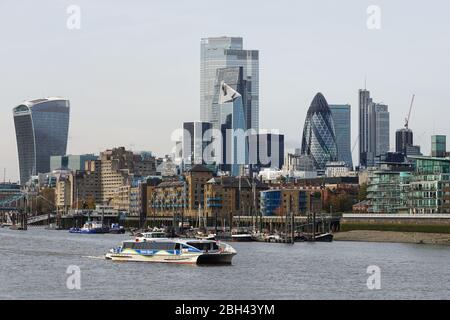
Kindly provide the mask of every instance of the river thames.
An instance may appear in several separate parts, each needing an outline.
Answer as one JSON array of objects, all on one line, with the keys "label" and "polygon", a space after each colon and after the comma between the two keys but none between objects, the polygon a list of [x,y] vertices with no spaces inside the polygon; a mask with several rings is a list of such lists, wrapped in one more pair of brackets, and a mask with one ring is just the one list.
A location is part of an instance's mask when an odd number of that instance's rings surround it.
[{"label": "river thames", "polygon": [[[450,247],[444,246],[384,243],[349,242],[280,244],[258,243],[231,243],[238,252],[231,266],[198,266],[144,263],[120,263],[104,260],[103,255],[112,247],[120,244],[121,240],[131,238],[127,235],[90,235],[70,234],[66,231],[54,231],[41,228],[31,228],[27,231],[15,231],[0,228],[0,299],[198,299],[450,299]],[[66,283],[69,276],[67,272],[68,266],[78,266],[81,273],[81,289],[68,289]],[[368,290],[368,266],[380,267],[381,290]]]}]

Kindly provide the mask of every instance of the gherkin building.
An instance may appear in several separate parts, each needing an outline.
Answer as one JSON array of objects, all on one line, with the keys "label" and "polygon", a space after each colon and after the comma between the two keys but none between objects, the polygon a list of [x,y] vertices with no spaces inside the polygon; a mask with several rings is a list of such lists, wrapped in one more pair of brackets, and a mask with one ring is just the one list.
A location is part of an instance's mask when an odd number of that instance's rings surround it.
[{"label": "gherkin building", "polygon": [[330,161],[336,161],[338,157],[336,138],[332,115],[325,97],[321,93],[317,93],[312,102],[307,113],[307,115],[304,126],[301,151],[302,154],[310,156],[313,159],[316,170],[320,170],[325,169],[326,163]]}]

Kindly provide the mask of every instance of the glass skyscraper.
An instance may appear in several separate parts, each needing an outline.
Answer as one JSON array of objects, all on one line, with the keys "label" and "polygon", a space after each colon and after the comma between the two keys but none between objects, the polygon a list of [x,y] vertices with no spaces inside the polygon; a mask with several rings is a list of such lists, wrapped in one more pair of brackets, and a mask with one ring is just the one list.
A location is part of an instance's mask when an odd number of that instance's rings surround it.
[{"label": "glass skyscraper", "polygon": [[194,122],[183,122],[183,133],[182,148],[183,160],[184,164],[188,165],[201,164],[205,164],[207,159],[204,159],[204,154],[205,150],[210,143],[212,143],[212,139],[208,138],[207,131],[212,129],[212,124],[208,122],[201,122],[198,121]]},{"label": "glass skyscraper", "polygon": [[359,126],[360,166],[366,168],[376,165],[376,159],[390,150],[389,132],[390,128],[390,117],[387,105],[373,102],[369,91],[365,89],[359,89]]},{"label": "glass skyscraper", "polygon": [[390,151],[390,116],[387,105],[372,102],[369,107],[369,148],[367,166],[376,166],[378,158],[386,153]]},{"label": "glass skyscraper", "polygon": [[236,176],[240,175],[240,168],[247,163],[248,152],[247,145],[247,139],[245,134],[246,126],[244,110],[241,95],[226,83],[222,81],[219,98],[220,110],[220,126],[222,134],[222,163],[225,165],[221,167],[225,171],[230,171],[231,175]]},{"label": "glass skyscraper", "polygon": [[85,154],[83,155],[75,155],[53,156],[50,157],[50,171],[56,171],[54,170],[64,169],[74,171],[85,171],[85,162],[91,160],[96,160],[99,158],[93,154]]},{"label": "glass skyscraper", "polygon": [[211,122],[215,128],[219,129],[220,111],[216,109],[213,101],[216,94],[215,86],[218,81],[218,70],[231,67],[242,67],[243,71],[242,80],[246,81],[246,86],[244,91],[238,91],[242,96],[242,101],[245,114],[246,127],[259,130],[259,52],[256,50],[243,50],[243,39],[239,37],[213,37],[201,39],[200,99],[201,117],[201,121],[207,122]]},{"label": "glass skyscraper", "polygon": [[434,157],[445,157],[446,155],[446,136],[444,135],[433,135],[431,138],[431,156]]},{"label": "glass skyscraper", "polygon": [[70,104],[68,100],[57,98],[48,98],[26,101],[13,109],[13,114],[15,126],[18,152],[20,179],[21,184],[26,183],[32,175],[36,175],[39,173],[46,173],[50,171],[50,156],[65,155],[67,146],[70,108]]},{"label": "glass skyscraper", "polygon": [[344,161],[348,167],[352,168],[353,166],[351,148],[351,106],[347,104],[343,104],[341,105],[329,105],[330,110],[332,114],[336,138],[337,147],[338,151],[338,161]]},{"label": "glass skyscraper", "polygon": [[320,170],[325,169],[326,163],[330,161],[337,161],[338,155],[336,139],[334,125],[332,115],[326,99],[321,93],[317,93],[312,102],[308,110],[304,126],[301,151],[302,155],[307,155],[313,158],[315,169]]},{"label": "glass skyscraper", "polygon": [[359,165],[362,167],[367,167],[368,152],[369,146],[369,139],[368,118],[368,110],[369,106],[372,102],[369,91],[365,89],[360,89],[359,92]]}]

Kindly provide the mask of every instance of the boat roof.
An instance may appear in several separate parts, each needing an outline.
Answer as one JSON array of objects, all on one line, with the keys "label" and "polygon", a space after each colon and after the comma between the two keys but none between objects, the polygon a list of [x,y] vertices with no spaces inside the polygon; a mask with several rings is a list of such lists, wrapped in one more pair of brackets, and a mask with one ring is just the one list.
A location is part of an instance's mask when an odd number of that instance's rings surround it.
[{"label": "boat roof", "polygon": [[[216,240],[198,239],[191,238],[187,239],[175,238],[145,238],[145,241],[148,242],[165,242],[170,241],[178,243],[186,243],[190,242],[201,243],[212,243],[217,242]],[[135,240],[126,240],[122,242],[138,242]]]}]

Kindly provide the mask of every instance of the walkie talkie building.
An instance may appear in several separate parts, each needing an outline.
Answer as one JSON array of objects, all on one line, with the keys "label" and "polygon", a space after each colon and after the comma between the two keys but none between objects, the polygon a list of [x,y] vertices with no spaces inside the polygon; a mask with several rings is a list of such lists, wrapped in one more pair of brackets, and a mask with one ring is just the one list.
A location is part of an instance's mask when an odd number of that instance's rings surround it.
[{"label": "walkie talkie building", "polygon": [[303,133],[301,154],[305,155],[309,155],[314,161],[315,168],[318,170],[323,170],[329,161],[336,161],[338,156],[336,138],[333,120],[331,111],[325,98],[321,93],[317,93],[312,102],[307,113]]},{"label": "walkie talkie building", "polygon": [[13,109],[13,114],[15,126],[18,153],[20,177],[20,183],[24,184],[29,180],[31,176],[40,173],[45,173],[50,171],[50,156],[61,156],[66,154],[68,135],[70,107],[69,101],[61,98],[46,98],[41,99],[26,101]]}]

